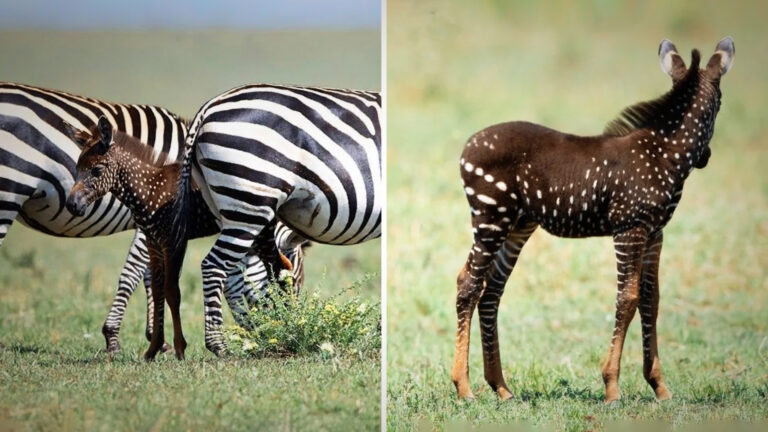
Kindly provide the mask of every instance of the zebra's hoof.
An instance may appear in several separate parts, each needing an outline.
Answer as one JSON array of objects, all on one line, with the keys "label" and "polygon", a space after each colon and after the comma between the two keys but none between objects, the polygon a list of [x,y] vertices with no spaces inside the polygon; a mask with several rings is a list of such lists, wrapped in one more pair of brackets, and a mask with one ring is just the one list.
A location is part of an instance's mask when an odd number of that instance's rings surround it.
[{"label": "zebra's hoof", "polygon": [[211,352],[218,358],[226,358],[229,354],[227,347],[222,343],[215,344],[207,345],[206,344],[206,348]]}]

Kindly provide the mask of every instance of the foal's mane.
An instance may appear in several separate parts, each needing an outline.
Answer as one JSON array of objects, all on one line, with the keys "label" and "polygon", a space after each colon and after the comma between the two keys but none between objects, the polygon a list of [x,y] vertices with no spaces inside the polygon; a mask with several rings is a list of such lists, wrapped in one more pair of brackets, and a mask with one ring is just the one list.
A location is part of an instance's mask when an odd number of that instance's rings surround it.
[{"label": "foal's mane", "polygon": [[635,104],[626,108],[613,120],[608,123],[603,131],[604,135],[618,137],[627,135],[636,130],[651,126],[658,119],[659,115],[670,111],[672,106],[678,103],[679,99],[690,89],[697,86],[699,81],[699,73],[700,53],[695,48],[692,52],[691,65],[683,78],[673,85],[673,89],[656,99]]},{"label": "foal's mane", "polygon": [[144,144],[138,139],[121,131],[113,130],[113,135],[114,145],[133,156],[140,161],[156,167],[161,167],[170,164],[178,162],[170,159],[168,153],[162,151],[155,161],[156,154],[152,146]]}]

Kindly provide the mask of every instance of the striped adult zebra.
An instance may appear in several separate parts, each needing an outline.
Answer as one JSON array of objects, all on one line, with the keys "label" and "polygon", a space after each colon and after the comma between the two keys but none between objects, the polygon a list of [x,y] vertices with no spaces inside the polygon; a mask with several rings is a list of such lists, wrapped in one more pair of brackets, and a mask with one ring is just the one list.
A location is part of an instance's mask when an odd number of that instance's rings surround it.
[{"label": "striped adult zebra", "polygon": [[[156,154],[167,153],[170,159],[178,160],[187,130],[187,123],[178,116],[160,107],[141,105],[115,104],[54,90],[13,83],[0,83],[0,246],[15,219],[19,218],[22,223],[43,233],[63,237],[94,237],[135,229],[130,211],[112,196],[108,195],[96,201],[82,217],[73,216],[65,207],[67,195],[74,182],[75,164],[81,149],[66,135],[65,122],[87,130],[103,115],[117,129],[137,138],[143,143],[152,146]],[[153,305],[148,280],[148,257],[144,234],[137,229],[119,278],[117,291],[102,329],[109,352],[120,350],[118,335],[127,302],[143,277],[147,291],[147,338],[150,330]],[[238,320],[243,310],[242,303],[251,304],[258,295],[245,283],[246,279],[262,286],[266,280],[264,266],[250,254],[243,262],[247,269],[245,273],[233,270],[228,280],[226,296]],[[302,253],[298,248],[293,256],[296,278],[303,279]],[[283,233],[281,247],[294,246],[297,240],[286,228]]]},{"label": "striped adult zebra", "polygon": [[221,320],[220,299],[226,274],[252,245],[262,251],[261,259],[274,269],[282,265],[275,250],[273,229],[278,218],[308,240],[329,244],[346,245],[356,244],[380,236],[382,212],[380,94],[372,92],[319,88],[261,85],[248,85],[232,89],[212,99],[199,110],[193,121],[187,141],[175,212],[177,219],[175,236],[180,244],[184,241],[188,211],[191,177],[198,184],[210,209],[220,216],[222,230],[216,242],[201,264],[205,307],[205,346],[217,355],[222,354],[226,348],[220,333]]}]

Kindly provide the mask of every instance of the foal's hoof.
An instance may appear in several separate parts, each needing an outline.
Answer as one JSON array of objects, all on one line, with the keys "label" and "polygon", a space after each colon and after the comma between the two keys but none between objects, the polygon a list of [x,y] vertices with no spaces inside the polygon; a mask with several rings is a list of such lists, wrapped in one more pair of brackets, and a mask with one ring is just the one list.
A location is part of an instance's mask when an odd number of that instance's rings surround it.
[{"label": "foal's hoof", "polygon": [[460,393],[458,396],[458,399],[463,402],[467,403],[471,403],[475,402],[475,398],[474,394],[470,391],[470,392],[463,394]]},{"label": "foal's hoof", "polygon": [[164,354],[173,351],[173,349],[168,343],[164,343],[161,349],[161,352]]},{"label": "foal's hoof", "polygon": [[671,399],[672,395],[670,391],[665,387],[664,388],[660,388],[656,390],[656,397],[659,402]]},{"label": "foal's hoof", "polygon": [[605,405],[609,407],[610,408],[616,408],[620,407],[621,403],[621,402],[620,398],[610,399],[610,400],[606,398],[605,402],[604,400]]},{"label": "foal's hoof", "polygon": [[500,391],[498,394],[500,401],[508,401],[513,399],[514,397],[511,393],[507,392],[503,394]]},{"label": "foal's hoof", "polygon": [[144,357],[145,361],[150,362],[154,361],[158,353],[158,352],[162,352],[160,348],[156,348],[150,347],[145,353],[143,357]]}]

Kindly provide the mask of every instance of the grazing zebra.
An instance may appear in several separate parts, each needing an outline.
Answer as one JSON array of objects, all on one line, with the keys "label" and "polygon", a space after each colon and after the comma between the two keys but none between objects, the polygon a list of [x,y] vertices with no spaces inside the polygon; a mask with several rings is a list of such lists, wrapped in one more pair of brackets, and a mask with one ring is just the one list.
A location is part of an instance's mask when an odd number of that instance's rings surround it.
[{"label": "grazing zebra", "polygon": [[175,211],[174,235],[180,245],[186,237],[191,176],[199,186],[208,206],[220,216],[222,232],[202,263],[205,316],[205,342],[208,349],[219,356],[227,349],[220,333],[221,322],[220,299],[226,273],[253,246],[274,277],[282,267],[274,242],[274,227],[278,219],[305,238],[322,243],[342,245],[356,244],[380,236],[382,214],[381,163],[380,94],[371,92],[316,88],[267,85],[247,85],[229,90],[206,103],[195,116],[186,143],[186,151]]},{"label": "grazing zebra", "polygon": [[[110,195],[96,201],[84,217],[74,216],[65,209],[66,195],[74,183],[75,163],[81,149],[66,135],[65,122],[86,129],[94,125],[100,116],[105,116],[114,127],[133,136],[152,147],[157,155],[164,152],[171,158],[177,159],[186,134],[187,126],[184,120],[162,108],[144,105],[114,104],[59,91],[12,83],[0,83],[0,246],[14,220],[18,217],[23,224],[50,235],[66,237],[90,237],[110,234],[136,228],[129,210]],[[127,302],[141,279],[149,280],[147,269],[148,258],[144,234],[137,229],[119,279],[117,292],[102,330],[106,340],[107,350],[112,352],[120,350],[118,335]],[[228,279],[227,299],[232,299],[230,306],[240,304],[243,297],[253,298],[253,294],[248,291],[241,272],[235,272]],[[246,263],[248,279],[262,285],[266,279],[262,264],[250,255]],[[147,336],[149,339],[153,302],[147,284]],[[297,248],[296,260],[301,254]],[[295,266],[298,273],[302,266]]]},{"label": "grazing zebra", "polygon": [[496,324],[500,298],[520,252],[529,237],[538,226],[557,236],[576,238],[613,235],[618,271],[618,287],[615,322],[608,357],[602,368],[606,403],[620,399],[618,380],[622,349],[628,327],[638,307],[641,315],[644,367],[644,376],[660,401],[672,397],[663,378],[657,349],[656,326],[659,298],[658,273],[663,229],[670,219],[681,197],[684,181],[694,168],[704,168],[710,155],[709,145],[721,100],[720,79],[732,65],[735,50],[732,38],[724,38],[718,45],[704,69],[699,69],[700,53],[694,49],[689,70],[672,42],[665,40],[661,43],[659,53],[662,68],[673,80],[672,90],[657,99],[626,108],[618,119],[608,124],[603,135],[588,137],[571,135],[526,122],[503,123],[482,130],[469,139],[461,156],[460,169],[471,213],[474,241],[467,262],[459,274],[456,305],[458,324],[452,379],[461,398],[472,398],[467,365],[471,317],[476,306],[479,314],[486,381],[503,400],[512,397],[502,375]]}]

